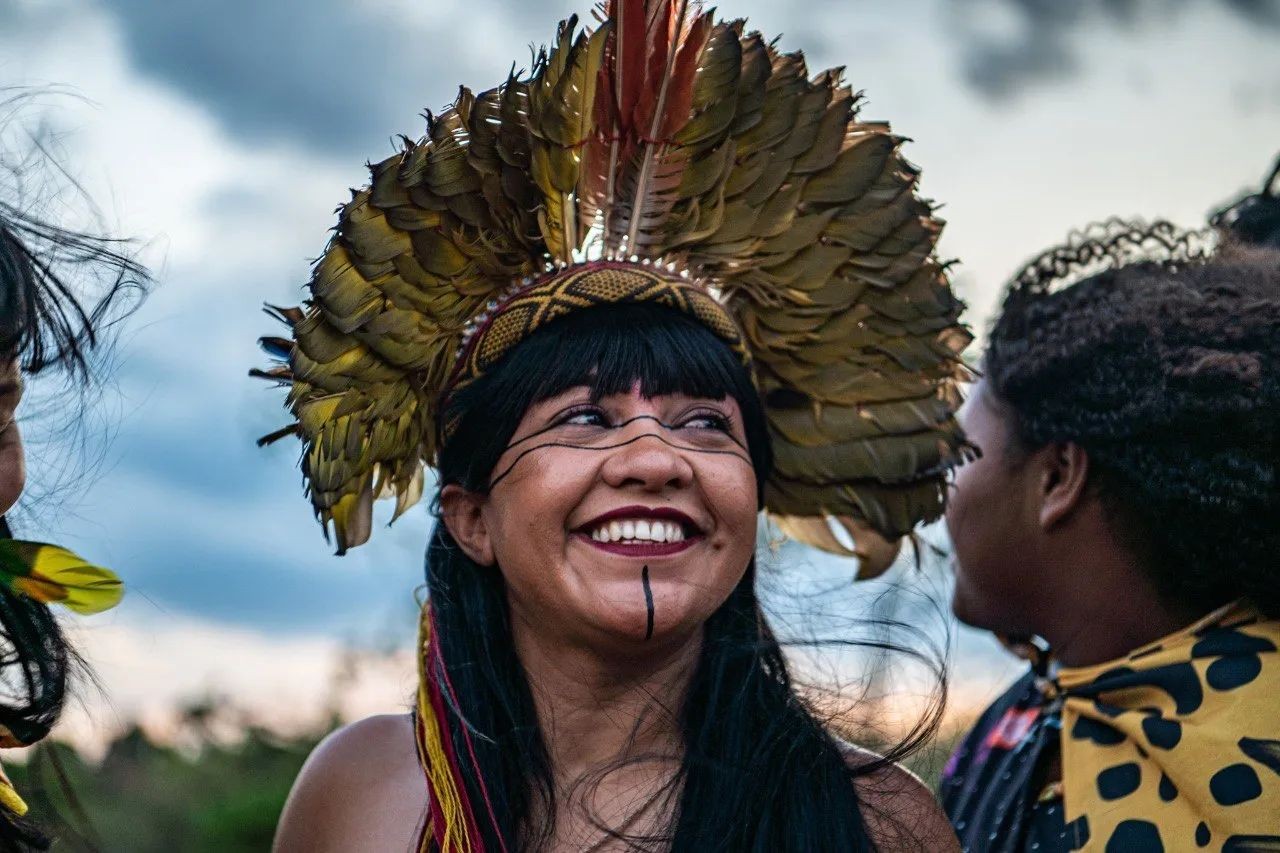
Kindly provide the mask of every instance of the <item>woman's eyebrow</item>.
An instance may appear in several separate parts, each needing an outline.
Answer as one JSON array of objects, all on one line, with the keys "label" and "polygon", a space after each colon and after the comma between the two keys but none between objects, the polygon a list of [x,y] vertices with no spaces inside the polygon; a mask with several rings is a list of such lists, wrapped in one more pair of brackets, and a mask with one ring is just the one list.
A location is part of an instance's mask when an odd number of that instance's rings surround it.
[{"label": "woman's eyebrow", "polygon": [[537,418],[542,420],[554,418],[568,409],[578,406],[594,403],[588,395],[574,395],[551,398],[535,404],[532,408],[545,407],[545,413],[538,411]]}]

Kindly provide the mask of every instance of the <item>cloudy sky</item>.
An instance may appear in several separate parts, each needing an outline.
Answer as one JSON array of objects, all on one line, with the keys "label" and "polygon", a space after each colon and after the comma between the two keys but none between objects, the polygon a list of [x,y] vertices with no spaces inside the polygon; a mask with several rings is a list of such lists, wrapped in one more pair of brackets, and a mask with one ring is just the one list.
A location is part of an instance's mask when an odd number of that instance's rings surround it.
[{"label": "cloudy sky", "polygon": [[[348,641],[389,646],[410,637],[428,523],[422,510],[343,559],[332,557],[302,495],[295,445],[256,449],[252,439],[284,423],[279,394],[246,378],[247,368],[263,363],[255,337],[274,330],[259,305],[295,302],[348,188],[364,182],[364,163],[392,153],[394,135],[422,133],[421,111],[447,105],[460,83],[487,89],[553,36],[558,18],[589,11],[589,0],[180,0],[0,0],[0,86],[55,86],[73,95],[45,95],[23,118],[56,131],[66,165],[89,189],[113,229],[142,238],[160,284],[121,340],[114,389],[91,423],[113,435],[98,476],[54,510],[28,513],[26,531],[55,537],[121,571],[132,590],[124,606],[76,629],[122,717],[205,691],[223,691],[264,707],[317,708],[336,647]],[[1113,214],[1161,216],[1193,226],[1213,207],[1258,183],[1280,143],[1280,1],[1090,0],[1069,4],[1045,0],[723,0],[720,9],[806,53],[813,69],[839,64],[867,97],[864,117],[888,119],[911,140],[907,155],[924,168],[923,192],[944,205],[943,255],[957,259],[956,278],[975,330],[984,328],[1001,282],[1023,260],[1089,221]],[[394,706],[412,677],[396,669],[368,693]],[[973,670],[964,660],[997,660],[984,639],[963,637],[960,678]],[[849,569],[816,557],[811,572],[836,578]]]}]

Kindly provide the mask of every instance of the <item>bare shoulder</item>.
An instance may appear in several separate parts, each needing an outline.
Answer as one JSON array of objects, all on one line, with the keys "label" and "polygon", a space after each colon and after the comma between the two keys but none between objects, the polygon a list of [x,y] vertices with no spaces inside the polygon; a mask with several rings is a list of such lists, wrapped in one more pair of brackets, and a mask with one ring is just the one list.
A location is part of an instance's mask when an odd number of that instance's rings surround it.
[{"label": "bare shoulder", "polygon": [[427,808],[426,782],[417,760],[412,719],[409,714],[372,716],[332,732],[310,755],[293,786],[278,826],[273,850],[277,853],[341,853],[370,850],[413,851]]},{"label": "bare shoulder", "polygon": [[[950,824],[932,792],[917,776],[898,764],[890,764],[856,778],[855,782],[866,828],[875,848],[880,851],[959,851],[959,843]],[[841,744],[850,767],[855,769],[870,766],[882,758],[877,754],[849,744]]]}]

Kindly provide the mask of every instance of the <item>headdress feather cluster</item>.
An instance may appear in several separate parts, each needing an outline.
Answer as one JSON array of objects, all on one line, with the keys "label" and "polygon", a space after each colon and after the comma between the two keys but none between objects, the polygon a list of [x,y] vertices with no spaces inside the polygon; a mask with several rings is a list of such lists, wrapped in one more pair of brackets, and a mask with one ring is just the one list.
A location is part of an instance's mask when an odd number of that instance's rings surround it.
[{"label": "headdress feather cluster", "polygon": [[655,301],[695,315],[749,364],[766,407],[777,466],[765,489],[766,507],[786,534],[830,551],[851,553],[833,531],[832,520],[848,530],[865,564],[887,564],[893,541],[942,511],[945,474],[966,451],[953,417],[969,334],[957,321],[962,307],[933,251],[942,224],[916,192],[918,172],[899,153],[903,140],[882,123],[859,119],[860,97],[842,83],[839,69],[811,76],[800,53],[785,54],[739,21],[720,21],[690,0],[610,0],[597,9],[594,29],[563,21],[551,48],[538,54],[531,70],[477,95],[464,87],[452,107],[428,119],[427,135],[371,168],[371,183],[341,208],[336,232],[314,269],[306,307],[270,310],[291,327],[292,337],[263,339],[282,364],[257,374],[287,383],[294,423],[263,441],[294,432],[304,440],[303,474],[318,517],[343,551],[368,539],[374,497],[395,497],[397,517],[423,494],[423,472],[449,434],[442,407],[452,391],[481,375],[523,338],[564,313],[611,301]]}]

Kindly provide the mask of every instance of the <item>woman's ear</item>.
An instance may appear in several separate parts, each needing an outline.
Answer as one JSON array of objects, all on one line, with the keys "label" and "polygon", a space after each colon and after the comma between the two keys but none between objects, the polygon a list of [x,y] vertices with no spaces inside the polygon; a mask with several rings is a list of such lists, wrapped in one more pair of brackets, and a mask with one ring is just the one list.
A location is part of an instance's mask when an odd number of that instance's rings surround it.
[{"label": "woman's ear", "polygon": [[1087,452],[1078,444],[1067,442],[1047,445],[1040,451],[1042,468],[1041,487],[1042,491],[1039,518],[1042,529],[1048,530],[1058,525],[1070,516],[1083,501],[1087,488],[1089,461]]},{"label": "woman's ear", "polygon": [[439,497],[442,519],[452,537],[471,560],[482,566],[492,566],[495,562],[492,544],[482,511],[485,495],[471,492],[456,484],[449,484],[444,487]]}]

